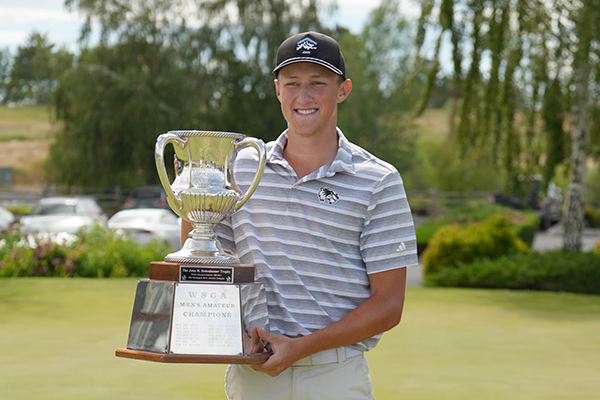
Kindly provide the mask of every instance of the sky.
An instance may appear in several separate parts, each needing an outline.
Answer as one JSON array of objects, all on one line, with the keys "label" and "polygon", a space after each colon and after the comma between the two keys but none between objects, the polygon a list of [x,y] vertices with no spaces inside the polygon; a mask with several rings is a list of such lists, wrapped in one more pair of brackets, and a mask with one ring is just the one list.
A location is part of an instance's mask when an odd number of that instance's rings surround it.
[{"label": "sky", "polygon": [[[55,44],[59,47],[65,46],[74,48],[74,44],[78,37],[83,18],[75,12],[69,12],[64,5],[64,0],[0,0],[0,48],[7,48],[12,52],[16,51],[17,47],[25,43],[30,33],[34,31],[47,35],[49,42]],[[338,19],[341,25],[348,27],[353,33],[358,33],[364,24],[370,11],[380,4],[380,0],[337,0],[338,6]]]}]

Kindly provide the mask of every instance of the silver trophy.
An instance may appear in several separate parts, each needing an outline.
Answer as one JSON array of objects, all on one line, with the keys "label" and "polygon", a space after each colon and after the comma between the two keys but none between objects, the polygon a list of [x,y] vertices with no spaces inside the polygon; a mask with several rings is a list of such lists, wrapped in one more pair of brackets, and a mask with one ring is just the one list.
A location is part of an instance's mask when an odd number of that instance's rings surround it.
[{"label": "silver trophy", "polygon": [[[265,287],[261,282],[254,282],[255,270],[254,265],[242,265],[234,255],[224,253],[217,242],[213,227],[242,206],[254,192],[265,168],[266,156],[264,142],[238,133],[203,131],[171,131],[158,137],[155,149],[155,159],[160,180],[166,192],[169,205],[176,214],[191,223],[193,229],[181,250],[166,256],[165,261],[150,262],[150,279],[142,279],[138,281],[126,349],[118,349],[115,354],[120,357],[167,363],[227,363],[252,364],[265,362],[270,353],[248,354],[244,339],[246,334],[245,316],[252,311],[267,316]],[[239,151],[246,146],[252,146],[258,154],[258,164],[252,183],[244,194],[235,185],[231,168]],[[170,143],[174,146],[177,159],[176,176],[172,184],[167,176],[164,157],[165,147]]]},{"label": "silver trophy", "polygon": [[[223,251],[220,246],[213,230],[214,226],[240,208],[254,192],[262,176],[266,163],[266,151],[263,141],[239,133],[191,130],[187,131],[168,131],[159,136],[155,148],[155,159],[159,177],[162,185],[166,192],[168,204],[177,215],[190,222],[193,228],[180,251],[165,256],[165,262],[183,264],[238,265],[240,261],[236,257]],[[234,183],[231,167],[232,162],[240,149],[249,146],[253,147],[258,153],[258,166],[252,183],[245,193],[241,193]],[[164,150],[168,144],[173,144],[178,164],[175,180],[170,184],[165,167]]]}]

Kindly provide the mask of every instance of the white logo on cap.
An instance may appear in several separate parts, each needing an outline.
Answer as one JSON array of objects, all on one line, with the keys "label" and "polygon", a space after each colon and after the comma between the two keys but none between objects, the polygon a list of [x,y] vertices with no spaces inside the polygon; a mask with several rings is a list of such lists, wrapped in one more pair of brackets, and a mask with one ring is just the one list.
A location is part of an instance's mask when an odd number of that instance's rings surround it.
[{"label": "white logo on cap", "polygon": [[306,54],[310,55],[314,53],[313,52],[317,50],[317,42],[307,37],[298,42],[297,43],[296,52],[300,54]]}]

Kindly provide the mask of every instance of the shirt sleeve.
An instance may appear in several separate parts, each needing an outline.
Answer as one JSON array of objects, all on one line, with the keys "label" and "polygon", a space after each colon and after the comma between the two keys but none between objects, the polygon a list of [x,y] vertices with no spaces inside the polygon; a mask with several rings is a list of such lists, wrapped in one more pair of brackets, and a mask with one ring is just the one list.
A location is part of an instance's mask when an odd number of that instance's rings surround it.
[{"label": "shirt sleeve", "polygon": [[360,239],[361,253],[369,274],[418,264],[416,237],[411,211],[400,175],[396,170],[383,177],[374,191],[367,211],[364,229]]}]

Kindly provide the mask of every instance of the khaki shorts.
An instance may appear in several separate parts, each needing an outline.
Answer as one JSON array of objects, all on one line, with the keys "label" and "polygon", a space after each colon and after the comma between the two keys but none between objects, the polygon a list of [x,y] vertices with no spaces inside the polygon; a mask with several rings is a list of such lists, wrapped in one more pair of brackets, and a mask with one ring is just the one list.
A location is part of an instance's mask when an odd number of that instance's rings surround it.
[{"label": "khaki shorts", "polygon": [[314,363],[308,362],[304,359],[289,368],[276,377],[272,377],[262,372],[256,371],[246,365],[230,365],[227,370],[225,381],[225,390],[229,400],[335,400],[339,399],[348,400],[374,400],[368,364],[365,356],[361,352],[353,351],[349,359],[344,356],[334,362],[329,362],[331,353],[341,349],[331,349],[312,356]]}]

